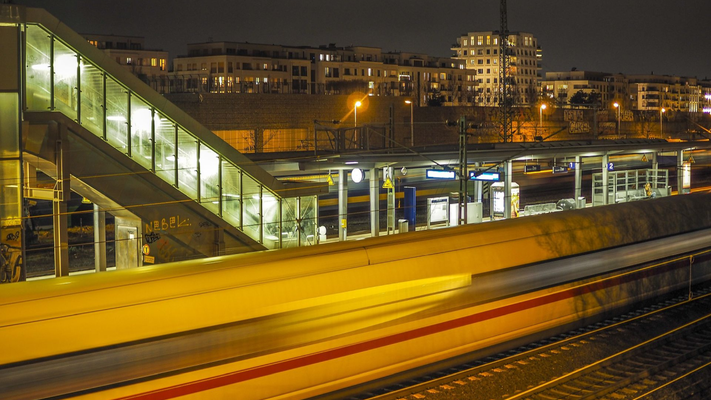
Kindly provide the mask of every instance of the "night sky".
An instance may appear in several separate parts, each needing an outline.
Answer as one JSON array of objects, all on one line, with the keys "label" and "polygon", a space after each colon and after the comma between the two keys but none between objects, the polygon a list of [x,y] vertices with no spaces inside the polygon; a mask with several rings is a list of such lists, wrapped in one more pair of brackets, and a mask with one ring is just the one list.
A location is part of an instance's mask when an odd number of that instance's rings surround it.
[{"label": "night sky", "polygon": [[[45,8],[77,32],[145,36],[147,48],[168,50],[171,58],[186,54],[186,44],[212,40],[274,44],[315,46],[332,43],[341,46],[355,45],[379,47],[386,51],[418,52],[436,56],[452,56],[451,46],[460,35],[470,31],[499,29],[499,0],[360,0],[354,1],[332,0],[15,0],[16,4]],[[711,78],[711,0],[508,0],[508,30],[534,33],[543,49],[543,71],[567,71],[571,69],[633,74],[662,74]]]}]

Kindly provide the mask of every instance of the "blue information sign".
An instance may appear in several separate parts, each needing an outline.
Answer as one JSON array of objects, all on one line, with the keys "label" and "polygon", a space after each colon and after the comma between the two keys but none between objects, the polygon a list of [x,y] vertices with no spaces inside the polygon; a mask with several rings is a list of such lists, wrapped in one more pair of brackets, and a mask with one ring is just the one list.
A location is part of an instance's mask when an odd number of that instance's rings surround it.
[{"label": "blue information sign", "polygon": [[469,175],[471,180],[484,181],[500,181],[502,175],[498,172],[487,171],[485,172],[470,171]]}]

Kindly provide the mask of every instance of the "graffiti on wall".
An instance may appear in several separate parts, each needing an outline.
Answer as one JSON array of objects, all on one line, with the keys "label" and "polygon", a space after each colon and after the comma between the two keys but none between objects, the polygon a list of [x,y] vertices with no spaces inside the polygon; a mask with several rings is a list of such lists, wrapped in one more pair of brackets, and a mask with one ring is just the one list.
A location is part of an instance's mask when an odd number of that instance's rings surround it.
[{"label": "graffiti on wall", "polygon": [[7,283],[19,281],[22,273],[23,263],[21,243],[21,226],[9,226],[1,228],[0,255],[0,283]]},{"label": "graffiti on wall", "polygon": [[571,121],[569,124],[569,133],[574,134],[581,134],[585,133],[586,134],[591,132],[591,128],[589,122],[585,121]]},{"label": "graffiti on wall", "polygon": [[564,119],[566,122],[577,121],[583,121],[583,111],[581,110],[570,110],[566,109],[565,111],[564,109]]}]

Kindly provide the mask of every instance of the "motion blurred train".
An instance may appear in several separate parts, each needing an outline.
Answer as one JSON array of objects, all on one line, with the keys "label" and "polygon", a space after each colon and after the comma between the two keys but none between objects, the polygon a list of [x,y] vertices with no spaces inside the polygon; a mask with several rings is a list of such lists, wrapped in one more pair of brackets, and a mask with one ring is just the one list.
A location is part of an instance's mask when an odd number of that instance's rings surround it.
[{"label": "motion blurred train", "polygon": [[656,300],[710,280],[711,193],[700,193],[515,219],[302,248],[212,258],[110,272],[4,285],[0,294],[0,389],[3,399],[67,398],[106,399],[234,398],[263,399],[343,398],[350,392],[429,369],[493,353],[604,318],[643,302]]}]

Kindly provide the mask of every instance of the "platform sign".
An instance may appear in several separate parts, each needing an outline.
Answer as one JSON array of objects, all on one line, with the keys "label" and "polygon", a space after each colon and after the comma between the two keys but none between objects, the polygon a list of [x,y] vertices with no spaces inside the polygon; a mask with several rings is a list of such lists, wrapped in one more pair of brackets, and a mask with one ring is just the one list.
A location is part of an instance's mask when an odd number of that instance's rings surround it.
[{"label": "platform sign", "polygon": [[682,189],[680,190],[681,194],[686,194],[690,193],[691,181],[691,162],[685,162],[682,166]]},{"label": "platform sign", "polygon": [[537,172],[541,170],[541,166],[539,165],[525,165],[524,168],[524,173],[535,172]]},{"label": "platform sign", "polygon": [[501,180],[502,173],[498,172],[488,171],[482,172],[474,171],[470,171],[469,174],[470,179],[477,181],[486,181],[497,182]]},{"label": "platform sign", "polygon": [[562,166],[553,166],[552,169],[552,173],[554,174],[563,173],[567,173],[568,171],[568,167]]},{"label": "platform sign", "polygon": [[427,169],[426,172],[426,178],[431,179],[439,179],[452,180],[456,179],[456,175],[455,171],[439,170],[431,169]]}]

